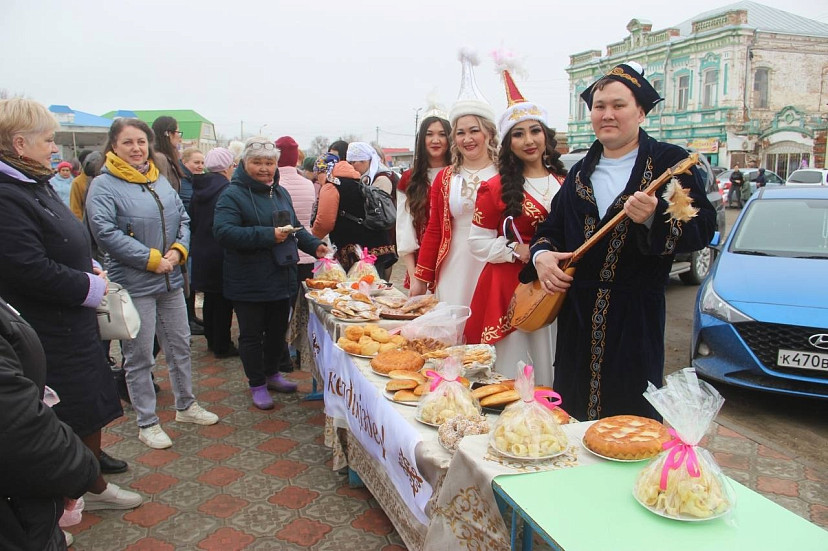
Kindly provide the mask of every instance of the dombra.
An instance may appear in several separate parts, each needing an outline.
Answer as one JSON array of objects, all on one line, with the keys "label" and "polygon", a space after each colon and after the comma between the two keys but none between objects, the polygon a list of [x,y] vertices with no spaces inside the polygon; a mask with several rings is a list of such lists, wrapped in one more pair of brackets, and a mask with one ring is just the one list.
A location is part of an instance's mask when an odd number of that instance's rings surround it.
[{"label": "dombra", "polygon": [[[539,280],[535,280],[530,283],[519,283],[513,295],[509,309],[512,327],[525,332],[531,332],[551,324],[557,318],[566,296],[566,292],[558,292],[551,295],[544,291]],[[574,276],[576,262],[593,246],[611,231],[615,226],[626,218],[626,213],[622,210],[596,232],[593,236],[583,243],[561,267],[569,276]],[[692,166],[698,164],[698,153],[693,153],[666,171],[649,185],[643,192],[651,196],[674,176],[680,174],[689,173]]]}]

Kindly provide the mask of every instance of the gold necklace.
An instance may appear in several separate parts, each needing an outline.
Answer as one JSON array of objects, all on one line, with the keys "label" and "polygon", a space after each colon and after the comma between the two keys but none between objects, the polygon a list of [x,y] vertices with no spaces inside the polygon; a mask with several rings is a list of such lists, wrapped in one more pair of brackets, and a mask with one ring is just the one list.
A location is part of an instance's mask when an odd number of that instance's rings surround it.
[{"label": "gold necklace", "polygon": [[543,192],[535,186],[529,179],[530,178],[525,177],[525,183],[533,190],[537,193],[541,195],[542,201],[544,204],[551,200],[551,195],[549,194],[551,187],[551,173],[547,177],[547,183],[546,188]]},{"label": "gold necklace", "polygon": [[461,167],[463,171],[464,171],[469,174],[470,179],[472,179],[476,177],[479,172],[480,172],[489,166],[489,165],[486,166],[481,168],[473,171],[465,167],[465,166]]}]

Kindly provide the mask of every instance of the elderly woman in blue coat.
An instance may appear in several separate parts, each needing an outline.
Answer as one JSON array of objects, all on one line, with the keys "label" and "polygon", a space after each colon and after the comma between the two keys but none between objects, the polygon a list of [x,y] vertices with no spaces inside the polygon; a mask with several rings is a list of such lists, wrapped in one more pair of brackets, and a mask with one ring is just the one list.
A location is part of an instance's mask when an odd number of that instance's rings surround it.
[{"label": "elderly woman in blue coat", "polygon": [[318,258],[328,253],[328,247],[304,229],[296,217],[289,193],[280,185],[277,167],[279,151],[272,142],[260,137],[247,139],[240,162],[227,189],[223,192],[216,205],[213,229],[216,239],[225,250],[224,269],[224,295],[233,302],[239,325],[239,350],[244,370],[250,386],[254,405],[261,409],[273,409],[273,401],[267,389],[283,392],[295,392],[296,384],[285,379],[279,369],[290,312],[290,297],[297,280],[298,249]]},{"label": "elderly woman in blue coat", "polygon": [[183,278],[180,268],[186,261],[189,244],[189,218],[177,193],[155,165],[151,144],[153,133],[146,123],[137,119],[117,119],[110,128],[106,150],[106,160],[101,174],[91,183],[86,206],[87,218],[97,244],[109,257],[109,278],[128,290],[140,315],[141,328],[136,338],[122,342],[126,383],[139,427],[139,439],[151,448],[160,449],[170,447],[172,442],[159,423],[151,372],[154,363],[153,340],[156,335],[165,355],[175,402],[177,422],[211,425],[219,421],[216,415],[203,409],[196,401],[192,389],[190,334],[183,291]]}]

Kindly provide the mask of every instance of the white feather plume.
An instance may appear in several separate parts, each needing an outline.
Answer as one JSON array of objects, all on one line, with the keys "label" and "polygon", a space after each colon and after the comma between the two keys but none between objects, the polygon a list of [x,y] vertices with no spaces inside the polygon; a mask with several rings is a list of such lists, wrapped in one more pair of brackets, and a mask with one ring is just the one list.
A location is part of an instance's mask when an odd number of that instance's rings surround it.
[{"label": "white feather plume", "polygon": [[491,52],[495,67],[495,71],[500,74],[502,79],[503,71],[508,71],[514,76],[518,76],[525,79],[527,75],[523,58],[519,57],[511,51],[504,48],[500,48]]},{"label": "white feather plume", "polygon": [[464,46],[460,48],[458,54],[458,58],[461,63],[467,61],[473,66],[477,66],[480,62],[479,57],[477,53],[472,47],[468,46]]}]

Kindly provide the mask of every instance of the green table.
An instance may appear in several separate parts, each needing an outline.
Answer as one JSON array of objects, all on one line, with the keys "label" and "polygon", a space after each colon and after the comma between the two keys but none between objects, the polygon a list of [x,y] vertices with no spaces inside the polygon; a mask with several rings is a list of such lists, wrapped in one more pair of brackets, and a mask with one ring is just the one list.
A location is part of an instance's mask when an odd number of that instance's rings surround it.
[{"label": "green table", "polygon": [[[495,496],[509,504],[524,521],[524,549],[531,548],[531,532],[535,531],[555,549],[569,551],[642,551],[652,549],[668,551],[716,551],[769,550],[828,551],[828,532],[731,479],[737,497],[733,517],[736,526],[729,525],[724,517],[702,522],[684,522],[663,518],[643,508],[631,494],[634,482],[644,463],[603,462],[598,464],[537,473],[497,476],[492,483]],[[516,549],[516,521],[513,517],[512,528],[512,548]]]}]

